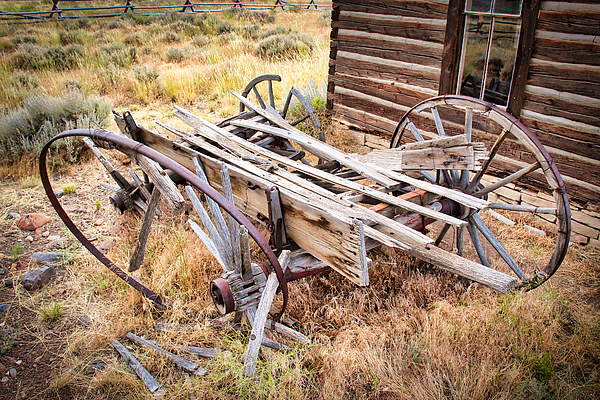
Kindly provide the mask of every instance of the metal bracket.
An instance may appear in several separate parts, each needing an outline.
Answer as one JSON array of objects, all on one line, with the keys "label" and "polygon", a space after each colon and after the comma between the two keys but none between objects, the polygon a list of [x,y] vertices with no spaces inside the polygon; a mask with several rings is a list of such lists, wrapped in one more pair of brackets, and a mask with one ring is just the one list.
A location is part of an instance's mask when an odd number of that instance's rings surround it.
[{"label": "metal bracket", "polygon": [[125,130],[128,135],[134,140],[140,143],[145,144],[145,143],[141,134],[141,129],[137,125],[134,120],[129,111],[125,111],[123,114],[123,118],[125,125]]},{"label": "metal bracket", "polygon": [[283,246],[287,243],[287,239],[283,217],[283,211],[278,188],[275,185],[265,189],[266,198],[267,196],[269,219],[267,226],[270,236],[269,242],[271,246],[275,248],[275,252],[278,256],[282,252]]}]

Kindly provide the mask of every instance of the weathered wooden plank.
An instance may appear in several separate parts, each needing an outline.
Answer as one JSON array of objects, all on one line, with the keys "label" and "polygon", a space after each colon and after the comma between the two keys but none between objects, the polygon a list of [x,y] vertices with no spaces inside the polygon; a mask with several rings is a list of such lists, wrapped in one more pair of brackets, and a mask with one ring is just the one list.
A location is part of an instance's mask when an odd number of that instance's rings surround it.
[{"label": "weathered wooden plank", "polygon": [[374,15],[370,18],[364,17],[367,13],[346,13],[342,11],[340,14],[340,20],[332,23],[332,26],[336,27],[340,30],[354,30],[371,33],[374,33],[417,40],[434,43],[443,43],[445,31],[444,26],[403,20],[395,21],[389,21],[377,19],[377,15]]},{"label": "weathered wooden plank", "polygon": [[523,109],[532,111],[547,115],[559,117],[591,125],[600,126],[600,120],[597,115],[600,115],[600,105],[593,104],[593,100],[600,101],[597,99],[586,97],[590,100],[588,104],[582,104],[569,101],[563,100],[548,96],[526,92],[523,104]]},{"label": "weathered wooden plank", "polygon": [[[265,324],[279,283],[275,272],[271,272],[264,287],[260,301],[255,313],[252,323],[252,330],[246,352],[245,356],[243,372],[244,376],[253,376],[255,372],[258,355],[264,333]],[[290,259],[290,250],[283,250],[278,260],[283,270],[286,269]]]},{"label": "weathered wooden plank", "polygon": [[335,103],[332,110],[334,118],[339,121],[348,125],[357,127],[361,129],[381,135],[385,135],[392,136],[397,125],[397,121],[393,121],[385,117],[364,111],[364,110],[346,106],[342,104]]},{"label": "weathered wooden plank", "polygon": [[151,341],[143,339],[140,337],[130,332],[126,334],[127,338],[140,345],[150,349],[154,351],[163,357],[174,363],[185,370],[189,372],[199,376],[204,375],[207,371],[201,367],[197,364],[176,355],[168,351],[161,348]]},{"label": "weathered wooden plank", "polygon": [[432,67],[439,67],[441,60],[441,50],[430,46],[420,46],[409,43],[404,43],[400,41],[394,42],[389,41],[382,35],[377,36],[375,35],[366,36],[357,34],[351,31],[341,30],[338,36],[337,45],[338,51],[343,51],[377,57],[384,59],[394,60]]},{"label": "weathered wooden plank", "polygon": [[[307,203],[291,190],[280,191],[284,206],[287,235],[301,247],[310,250],[311,254],[347,277],[356,284],[365,285],[361,279],[365,266],[361,266],[358,251],[360,238],[354,229],[350,220],[340,219],[329,211]],[[255,221],[259,221],[269,214],[264,189],[271,186],[270,182],[230,165],[229,169],[236,206],[240,210]],[[145,142],[152,147],[190,170],[194,171],[193,157],[200,156],[209,181],[214,188],[221,189],[220,164],[215,159],[199,153],[182,145],[178,146],[166,138],[144,129],[142,132]]]},{"label": "weathered wooden plank", "polygon": [[541,10],[539,14],[537,25],[539,30],[567,33],[589,35],[600,35],[600,10],[592,11],[555,11]]},{"label": "weathered wooden plank", "polygon": [[144,260],[147,241],[149,236],[150,230],[161,195],[158,189],[152,192],[146,213],[144,215],[142,223],[134,251],[129,263],[128,272],[132,272],[138,270],[141,266]]},{"label": "weathered wooden plank", "polygon": [[143,366],[118,340],[112,338],[111,344],[117,351],[127,362],[130,366],[143,382],[150,392],[156,397],[160,397],[164,396],[164,390],[161,386],[156,380]]},{"label": "weathered wooden plank", "polygon": [[350,0],[343,3],[338,3],[342,11],[372,12],[378,14],[397,15],[401,15],[409,17],[419,17],[428,16],[434,19],[446,19],[447,6],[444,2],[420,0],[420,1],[403,0],[399,1],[397,0],[382,3],[374,0]]},{"label": "weathered wooden plank", "polygon": [[596,56],[600,51],[600,44],[596,43],[581,43],[570,41],[541,38],[537,37],[535,41],[534,46],[533,58],[569,64],[583,64],[595,66],[600,66],[600,59]]}]

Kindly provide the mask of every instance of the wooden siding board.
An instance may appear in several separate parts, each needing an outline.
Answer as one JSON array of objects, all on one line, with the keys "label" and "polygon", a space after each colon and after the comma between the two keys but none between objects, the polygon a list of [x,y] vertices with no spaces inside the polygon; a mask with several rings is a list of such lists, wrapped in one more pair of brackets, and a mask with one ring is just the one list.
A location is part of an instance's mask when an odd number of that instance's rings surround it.
[{"label": "wooden siding board", "polygon": [[374,0],[352,0],[339,3],[342,10],[346,11],[369,12],[380,14],[399,15],[410,17],[418,17],[422,18],[426,16],[433,19],[446,19],[447,5],[443,3],[434,1],[416,0],[387,1],[385,2]]},{"label": "wooden siding board", "polygon": [[437,90],[438,82],[437,75],[425,73],[409,69],[399,68],[395,66],[357,60],[344,57],[338,54],[335,64],[336,72],[349,75],[353,75],[352,71],[359,69],[363,70],[371,76],[376,77],[389,78],[412,85],[425,87],[430,89]]},{"label": "wooden siding board", "polygon": [[579,64],[600,66],[600,43],[584,43],[572,41],[550,39],[537,37],[535,41],[532,59],[533,58],[562,63],[573,64]]},{"label": "wooden siding board", "polygon": [[532,63],[527,84],[551,89],[562,92],[566,92],[578,94],[584,96],[600,99],[600,72],[593,71],[579,70],[572,68],[561,68],[557,66]]},{"label": "wooden siding board", "polygon": [[592,105],[579,104],[551,97],[527,92],[525,95],[523,109],[529,110],[543,114],[561,117],[574,121],[596,126],[600,126],[600,107]]},{"label": "wooden siding board", "polygon": [[445,32],[445,27],[436,25],[427,25],[411,23],[404,23],[400,22],[395,24],[391,23],[382,23],[376,20],[357,20],[354,18],[342,18],[345,14],[341,14],[339,20],[332,24],[332,27],[336,27],[339,29],[348,29],[408,38],[412,39],[428,41],[439,43],[443,43]]},{"label": "wooden siding board", "polygon": [[333,113],[337,119],[345,123],[367,130],[367,131],[390,137],[393,133],[397,125],[395,122],[384,117],[373,115],[361,110],[357,110],[337,103],[335,103]]},{"label": "wooden siding board", "polygon": [[[425,47],[405,45],[405,50],[385,49],[378,46],[385,46],[386,42],[369,40],[362,39],[358,45],[355,41],[339,39],[337,46],[338,51],[343,51],[381,58],[406,62],[433,67],[438,67],[441,61],[440,57],[435,56],[441,52],[431,50]],[[429,53],[432,55],[426,55],[421,53]]]},{"label": "wooden siding board", "polygon": [[582,11],[540,11],[537,27],[541,30],[564,33],[590,35],[596,36],[600,34],[600,8],[598,12]]}]

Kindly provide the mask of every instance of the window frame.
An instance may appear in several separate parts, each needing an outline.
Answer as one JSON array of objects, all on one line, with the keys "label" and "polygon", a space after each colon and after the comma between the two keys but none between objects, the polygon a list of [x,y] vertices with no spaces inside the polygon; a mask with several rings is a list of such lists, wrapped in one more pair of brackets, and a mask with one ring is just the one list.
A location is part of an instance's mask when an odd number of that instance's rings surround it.
[{"label": "window frame", "polygon": [[[524,100],[525,88],[534,41],[537,19],[539,12],[540,0],[523,0],[521,15],[521,26],[512,80],[506,109],[509,113],[518,118],[520,114]],[[449,0],[444,46],[443,50],[438,94],[455,94],[458,86],[458,75],[460,71],[460,65],[463,46],[463,40],[467,13],[465,11],[466,0]]]}]

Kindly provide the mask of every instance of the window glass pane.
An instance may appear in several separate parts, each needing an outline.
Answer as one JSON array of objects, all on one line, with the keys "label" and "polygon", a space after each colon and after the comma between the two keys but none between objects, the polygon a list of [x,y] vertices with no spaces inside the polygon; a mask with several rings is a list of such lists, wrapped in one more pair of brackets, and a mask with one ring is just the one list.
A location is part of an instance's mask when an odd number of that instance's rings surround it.
[{"label": "window glass pane", "polygon": [[493,12],[497,14],[503,14],[520,15],[521,9],[522,0],[495,0]]},{"label": "window glass pane", "polygon": [[488,41],[491,23],[491,17],[487,16],[469,15],[467,18],[462,59],[461,66],[462,70],[461,74],[459,92],[463,95],[479,98],[486,62]]},{"label": "window glass pane", "polygon": [[486,13],[491,11],[492,1],[493,0],[466,0],[466,5],[465,10],[467,11],[478,12],[486,12]]},{"label": "window glass pane", "polygon": [[495,18],[487,69],[486,88],[484,100],[492,102],[496,104],[503,105],[507,104],[514,66],[520,28],[520,21],[510,18]]}]

